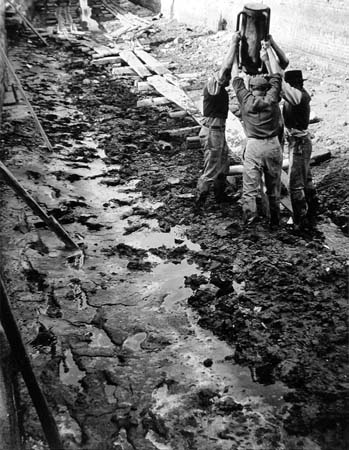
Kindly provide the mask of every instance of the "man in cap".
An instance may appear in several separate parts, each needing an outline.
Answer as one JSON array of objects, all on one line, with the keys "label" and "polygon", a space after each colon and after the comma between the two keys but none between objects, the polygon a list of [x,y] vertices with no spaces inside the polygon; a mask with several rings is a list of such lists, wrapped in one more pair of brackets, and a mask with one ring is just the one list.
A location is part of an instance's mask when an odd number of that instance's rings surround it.
[{"label": "man in cap", "polygon": [[[317,193],[312,180],[310,164],[312,149],[312,143],[310,134],[308,130],[310,111],[310,104],[311,98],[308,92],[304,88],[303,83],[305,81],[301,70],[289,70],[284,73],[284,80],[282,84],[282,96],[284,100],[283,109],[283,115],[286,131],[286,138],[288,143],[289,157],[289,187],[292,206],[294,227],[295,231],[301,231],[305,228],[311,227],[315,224],[318,205]],[[272,52],[267,52],[269,60],[269,70],[282,72]]]},{"label": "man in cap", "polygon": [[204,205],[212,185],[216,203],[231,201],[225,192],[226,184],[226,179],[229,169],[229,159],[228,154],[229,150],[225,136],[225,127],[229,109],[229,97],[225,88],[228,87],[231,79],[231,71],[234,58],[240,38],[239,32],[235,32],[228,52],[225,57],[218,73],[214,76],[208,79],[203,94],[203,111],[204,119],[202,123],[202,127],[199,135],[204,147],[204,166],[203,171],[197,183],[197,194],[195,204],[195,210],[197,211]]},{"label": "man in cap", "polygon": [[282,161],[282,151],[279,139],[280,129],[280,113],[279,103],[281,88],[281,74],[272,74],[268,79],[259,75],[249,79],[249,88],[247,89],[243,79],[239,76],[237,60],[235,57],[232,73],[233,77],[233,86],[240,106],[241,116],[247,141],[243,159],[243,183],[242,204],[244,220],[247,224],[254,222],[258,218],[257,205],[257,199],[260,193],[261,178],[264,173],[266,192],[268,197],[271,228],[278,227],[280,218],[280,196]]}]

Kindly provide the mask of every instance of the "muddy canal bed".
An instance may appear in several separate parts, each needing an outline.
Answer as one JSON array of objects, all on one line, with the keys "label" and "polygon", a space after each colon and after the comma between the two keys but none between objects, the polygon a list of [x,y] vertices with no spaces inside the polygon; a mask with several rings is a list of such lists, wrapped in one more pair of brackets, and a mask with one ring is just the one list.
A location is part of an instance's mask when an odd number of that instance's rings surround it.
[{"label": "muddy canal bed", "polygon": [[[284,210],[280,230],[271,233],[262,222],[251,228],[243,228],[239,198],[241,191],[239,180],[229,188],[236,201],[231,205],[218,206],[210,198],[206,212],[193,214],[193,194],[202,163],[201,149],[187,149],[183,138],[174,138],[164,147],[164,130],[194,126],[192,118],[170,119],[171,106],[138,108],[133,78],[112,79],[107,68],[90,64],[91,56],[78,42],[50,39],[48,48],[40,47],[24,33],[9,41],[9,54],[55,151],[51,154],[45,149],[23,104],[5,107],[1,137],[1,158],[38,202],[56,217],[83,250],[83,258],[65,249],[55,235],[2,183],[1,188],[1,247],[5,281],[15,315],[33,365],[63,437],[65,449],[210,450],[344,449],[348,447],[348,332],[347,328],[348,286],[348,242],[345,218],[348,214],[348,186],[344,168],[348,161],[347,136],[343,118],[340,133],[335,100],[328,101],[322,111],[321,95],[331,87],[333,97],[339,96],[335,81],[346,77],[336,72],[321,84],[318,77],[323,69],[312,64],[310,81],[318,114],[326,117],[326,125],[314,124],[314,141],[318,146],[332,145],[333,159],[314,169],[323,207],[317,233],[295,237],[286,226],[290,215]],[[189,71],[185,58],[191,58],[196,71],[207,71],[196,51],[204,45],[207,52],[217,44],[217,37],[164,24],[164,33],[184,36],[183,41],[164,42],[160,34],[150,42],[158,56],[178,52],[176,71]],[[46,448],[40,424],[19,376],[22,420],[27,450]],[[299,62],[309,68],[309,61],[300,54]],[[338,131],[333,137],[329,120]]]}]

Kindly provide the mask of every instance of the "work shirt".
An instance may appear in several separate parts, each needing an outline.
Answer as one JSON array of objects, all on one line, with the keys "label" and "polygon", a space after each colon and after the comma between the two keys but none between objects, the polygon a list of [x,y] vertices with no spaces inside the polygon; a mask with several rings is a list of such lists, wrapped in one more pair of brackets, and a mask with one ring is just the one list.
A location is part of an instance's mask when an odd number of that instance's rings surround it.
[{"label": "work shirt", "polygon": [[301,137],[302,134],[307,134],[307,129],[309,124],[310,110],[310,104],[311,98],[307,91],[303,88],[300,89],[294,88],[284,81],[283,86],[282,95],[285,100],[283,108],[283,116],[285,125],[289,133]]},{"label": "work shirt", "polygon": [[270,76],[269,82],[271,86],[264,95],[258,96],[253,95],[250,90],[246,89],[243,79],[238,77],[233,78],[233,87],[236,93],[237,98],[240,104],[241,114],[244,128],[247,138],[264,139],[280,135],[280,111],[279,104],[281,89],[281,74],[274,74]]},{"label": "work shirt", "polygon": [[204,89],[203,96],[203,115],[207,118],[217,118],[225,120],[228,116],[229,104],[229,97],[227,92],[223,86],[222,79],[221,81],[217,73],[215,76],[210,78],[207,83]]}]

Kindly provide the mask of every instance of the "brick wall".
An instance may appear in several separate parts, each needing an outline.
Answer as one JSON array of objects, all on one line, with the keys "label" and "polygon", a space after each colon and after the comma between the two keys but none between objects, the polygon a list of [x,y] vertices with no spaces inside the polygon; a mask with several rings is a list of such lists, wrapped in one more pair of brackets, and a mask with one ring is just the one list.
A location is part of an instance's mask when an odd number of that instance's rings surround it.
[{"label": "brick wall", "polygon": [[[293,46],[320,56],[333,59],[337,64],[349,65],[349,0],[266,0],[253,3],[262,3],[271,8],[271,24],[270,31],[278,42],[283,45]],[[167,17],[171,16],[181,21],[204,26],[216,31],[222,18],[227,21],[227,29],[235,30],[237,14],[243,9],[244,4],[252,2],[237,0],[162,0],[162,11]]]}]

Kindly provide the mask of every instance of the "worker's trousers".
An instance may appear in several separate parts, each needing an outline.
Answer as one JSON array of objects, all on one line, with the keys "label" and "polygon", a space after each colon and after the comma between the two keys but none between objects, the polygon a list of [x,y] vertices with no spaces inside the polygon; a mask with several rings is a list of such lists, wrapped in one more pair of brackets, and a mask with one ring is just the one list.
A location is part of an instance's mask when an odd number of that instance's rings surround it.
[{"label": "worker's trousers", "polygon": [[289,162],[289,187],[291,200],[293,211],[293,220],[295,225],[299,225],[306,216],[314,214],[316,198],[316,191],[313,184],[310,163],[312,148],[312,144],[310,136],[298,137],[292,136],[288,136]]},{"label": "worker's trousers", "polygon": [[261,181],[263,173],[269,204],[271,222],[277,224],[279,220],[280,210],[280,191],[281,185],[282,155],[282,150],[278,136],[266,139],[262,139],[248,138],[243,159],[243,185],[242,204],[244,219],[247,222],[257,217],[257,204],[256,200],[260,197]]},{"label": "worker's trousers", "polygon": [[226,142],[225,133],[225,127],[209,127],[202,126],[199,136],[204,148],[204,166],[203,171],[197,183],[197,189],[199,194],[206,193],[209,191],[211,185],[215,185],[222,184],[219,188],[223,188],[223,184],[225,185],[225,180],[229,170],[228,146]]}]

